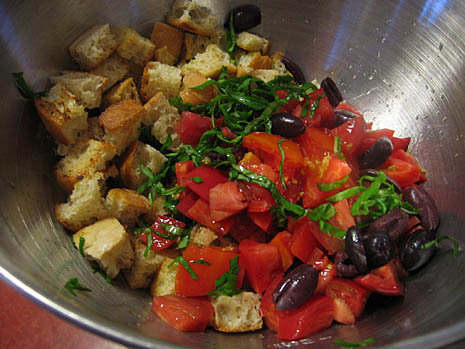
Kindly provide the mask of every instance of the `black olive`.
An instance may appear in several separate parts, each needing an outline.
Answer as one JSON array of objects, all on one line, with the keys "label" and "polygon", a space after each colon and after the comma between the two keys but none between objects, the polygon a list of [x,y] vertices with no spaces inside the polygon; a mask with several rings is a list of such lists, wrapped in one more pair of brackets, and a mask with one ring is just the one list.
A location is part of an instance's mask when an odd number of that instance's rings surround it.
[{"label": "black olive", "polygon": [[366,254],[364,244],[360,233],[357,227],[353,226],[348,229],[346,233],[345,242],[345,250],[353,263],[357,269],[361,274],[366,274],[369,270],[368,268]]},{"label": "black olive", "polygon": [[354,276],[358,274],[358,271],[355,265],[351,261],[349,256],[345,250],[339,250],[336,254],[334,258],[334,263],[338,272],[344,277],[348,277],[349,278]]},{"label": "black olive", "polygon": [[233,18],[233,22],[234,30],[237,32],[248,30],[260,24],[261,22],[261,13],[260,8],[256,6],[251,4],[242,5],[233,9],[228,15],[225,22],[225,27],[229,26],[230,17],[232,13]]},{"label": "black olive", "polygon": [[[365,176],[367,175],[375,177],[378,176],[379,172],[378,170],[372,169],[364,169],[360,171],[360,177]],[[386,176],[386,182],[387,182],[393,185],[395,190],[399,193],[403,192],[402,191],[402,189],[395,179],[387,175]]]},{"label": "black olive", "polygon": [[283,112],[279,112],[281,113],[276,113],[272,115],[270,119],[272,124],[271,133],[287,138],[293,138],[298,136],[305,132],[305,125],[301,119],[291,114]]},{"label": "black olive", "polygon": [[330,104],[334,107],[338,106],[340,102],[342,102],[343,98],[341,93],[338,88],[335,82],[329,77],[328,77],[324,79],[323,79],[320,85],[322,89],[326,92],[325,93],[328,98]]},{"label": "black olive", "polygon": [[421,224],[424,229],[432,231],[436,230],[439,224],[440,216],[436,205],[434,200],[429,193],[420,187],[414,185],[408,187],[404,189],[403,194],[403,199],[408,202],[414,207],[419,210],[419,216]]},{"label": "black olive", "polygon": [[392,211],[375,220],[368,228],[367,233],[370,235],[379,232],[388,234],[392,241],[396,240],[402,236],[406,231],[408,227],[408,223],[409,217],[407,213],[399,208],[397,208]]},{"label": "black olive", "polygon": [[421,229],[412,233],[406,240],[399,252],[400,260],[406,271],[410,272],[416,270],[426,264],[437,251],[437,247],[434,245],[428,248],[422,248],[421,246],[431,241],[435,238],[434,232],[429,231]]},{"label": "black olive", "polygon": [[289,58],[285,56],[284,55],[281,59],[282,62],[286,68],[293,76],[296,82],[301,85],[305,84],[306,80],[305,75],[304,75],[302,70],[301,69],[294,61]]},{"label": "black olive", "polygon": [[341,109],[334,109],[334,113],[336,117],[336,122],[334,127],[340,126],[349,120],[353,119],[354,118],[359,117],[359,115],[349,111]]},{"label": "black olive", "polygon": [[393,145],[391,141],[388,137],[381,137],[374,142],[372,146],[368,149],[360,156],[358,160],[359,162],[360,168],[375,168],[379,166],[385,162],[391,154],[393,150]]},{"label": "black olive", "polygon": [[394,258],[394,246],[388,234],[382,233],[376,233],[366,237],[364,240],[364,245],[366,253],[367,261],[368,265],[370,269],[374,269],[383,265],[387,263]]},{"label": "black olive", "polygon": [[312,266],[308,264],[301,264],[289,272],[277,286],[272,295],[277,310],[288,310],[297,308],[308,300],[312,296],[315,289],[316,289],[318,278],[318,271]]}]

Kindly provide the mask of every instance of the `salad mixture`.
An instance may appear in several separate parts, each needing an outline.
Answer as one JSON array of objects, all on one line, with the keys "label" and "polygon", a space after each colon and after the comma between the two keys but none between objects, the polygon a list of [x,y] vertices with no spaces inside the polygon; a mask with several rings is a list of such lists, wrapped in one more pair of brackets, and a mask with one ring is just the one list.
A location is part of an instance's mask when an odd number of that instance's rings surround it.
[{"label": "salad mixture", "polygon": [[[204,331],[209,325],[222,332],[246,332],[268,327],[284,340],[302,339],[335,323],[355,324],[372,293],[403,297],[405,277],[429,262],[443,236],[435,236],[440,217],[433,199],[419,184],[427,180],[425,172],[408,149],[410,138],[398,138],[391,129],[374,129],[358,110],[344,100],[333,79],[307,83],[299,66],[279,52],[268,56],[269,41],[246,31],[261,22],[260,9],[249,4],[230,12],[224,28],[217,28],[217,20],[208,9],[196,6],[194,1],[175,1],[167,20],[170,25],[157,22],[150,41],[129,28],[94,27],[71,44],[70,53],[85,72],[65,72],[51,80],[56,84],[48,93],[34,94],[16,74],[22,94],[33,98],[45,126],[57,142],[61,158],[55,172],[59,183],[70,196],[67,202],[56,206],[57,220],[73,232],[73,240],[82,255],[93,261],[110,280],[122,270],[131,288],[149,288],[153,298],[152,312],[180,331]],[[66,286],[70,291],[89,290],[74,277]]]}]

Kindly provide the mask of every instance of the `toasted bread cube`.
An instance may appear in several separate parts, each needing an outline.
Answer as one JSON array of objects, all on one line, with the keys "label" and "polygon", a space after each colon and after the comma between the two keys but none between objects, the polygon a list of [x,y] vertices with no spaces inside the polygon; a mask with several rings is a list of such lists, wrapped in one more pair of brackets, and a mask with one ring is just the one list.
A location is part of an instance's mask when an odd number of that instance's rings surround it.
[{"label": "toasted bread cube", "polygon": [[173,294],[175,293],[175,283],[177,272],[178,267],[178,263],[173,263],[170,267],[169,265],[173,262],[174,258],[168,258],[163,261],[161,265],[157,271],[154,279],[151,285],[150,289],[150,293],[152,297]]},{"label": "toasted bread cube", "polygon": [[103,171],[106,169],[108,163],[116,154],[115,148],[113,144],[90,139],[88,140],[83,140],[75,144],[67,155],[58,162],[55,172],[56,177],[59,184],[68,194],[71,193],[76,183],[86,177],[88,177],[96,172]]},{"label": "toasted bread cube", "polygon": [[256,69],[258,70],[254,70],[249,74],[251,75],[264,81],[264,82],[268,82],[281,75],[280,71],[273,69]]},{"label": "toasted bread cube", "polygon": [[236,45],[241,48],[247,51],[252,52],[260,52],[263,54],[267,54],[269,50],[270,45],[269,41],[255,34],[247,32],[242,32],[237,35],[236,40]]},{"label": "toasted bread cube", "polygon": [[104,131],[102,127],[98,124],[98,117],[92,117],[87,120],[88,127],[87,130],[79,133],[75,144],[66,145],[61,143],[57,142],[57,154],[61,156],[65,156],[74,151],[75,148],[78,143],[84,144],[84,143],[91,139],[101,141],[104,135]]},{"label": "toasted bread cube", "polygon": [[98,66],[113,53],[118,45],[108,23],[103,25],[98,25],[94,26],[85,32],[80,36],[70,45],[69,50],[70,54],[77,63],[78,63],[82,70],[89,70]]},{"label": "toasted bread cube", "polygon": [[163,154],[151,146],[137,141],[132,145],[131,145],[126,154],[120,169],[121,174],[121,178],[125,187],[130,188],[135,190],[145,183],[149,179],[140,171],[140,166],[143,165],[149,168],[155,174],[162,170],[167,159]]},{"label": "toasted bread cube", "polygon": [[89,260],[96,261],[109,277],[113,278],[117,276],[122,268],[130,268],[134,259],[134,252],[131,245],[129,236],[122,225],[114,218],[107,218],[81,229],[73,235],[74,244],[78,247],[81,236],[85,239],[83,249],[84,254]]},{"label": "toasted bread cube", "polygon": [[190,103],[195,105],[206,104],[213,98],[217,95],[217,90],[216,86],[212,85],[207,87],[202,90],[194,90],[190,88],[199,86],[208,81],[201,73],[197,72],[189,72],[184,76],[182,88],[180,94],[181,97],[185,103]]},{"label": "toasted bread cube", "polygon": [[113,30],[116,35],[116,40],[118,44],[117,51],[118,54],[125,59],[133,62],[138,65],[143,66],[152,59],[155,48],[155,44],[150,40],[140,35],[133,29],[129,27],[114,27]]},{"label": "toasted bread cube", "polygon": [[159,100],[159,105],[164,104],[164,111],[159,117],[153,124],[152,128],[151,133],[161,144],[165,143],[169,134],[174,144],[169,148],[176,149],[181,143],[180,139],[178,134],[174,131],[176,126],[180,119],[180,115],[177,109],[169,104],[168,100],[164,96]]},{"label": "toasted bread cube", "polygon": [[231,297],[225,295],[221,295],[215,299],[211,298],[211,304],[213,305],[215,313],[212,322],[215,329],[219,331],[231,333],[236,332],[244,332],[257,330],[262,328],[263,324],[262,317],[260,311],[260,303],[261,299],[260,295],[252,292],[242,292]]},{"label": "toasted bread cube", "polygon": [[116,218],[123,224],[130,226],[135,225],[141,215],[146,214],[150,208],[150,202],[145,196],[139,195],[135,190],[116,188],[109,191],[106,197],[106,204],[108,209],[112,214]]},{"label": "toasted bread cube", "polygon": [[249,52],[245,53],[241,51],[236,57],[238,64],[237,76],[242,76],[246,74],[250,74],[253,70],[260,69],[271,69],[273,64],[272,58],[268,56],[264,56],[257,52]]},{"label": "toasted bread cube", "polygon": [[181,71],[179,68],[157,62],[152,61],[145,66],[141,83],[141,96],[144,101],[148,101],[153,96],[162,91],[166,97],[176,97],[179,93],[181,82]]},{"label": "toasted bread cube", "polygon": [[217,28],[209,37],[189,33],[185,33],[184,42],[184,50],[182,60],[189,60],[195,57],[199,53],[203,53],[209,45],[214,44],[224,51],[226,50],[226,31],[222,28]]},{"label": "toasted bread cube", "polygon": [[280,73],[280,75],[286,75],[290,74],[286,68],[282,61],[282,56],[283,58],[284,54],[283,52],[275,52],[271,57],[272,61],[272,65],[271,69],[278,70]]},{"label": "toasted bread cube", "polygon": [[107,80],[103,87],[104,92],[109,89],[119,81],[123,79],[129,72],[129,63],[125,60],[115,53],[94,69],[90,72],[96,75],[99,75],[107,78]]},{"label": "toasted bread cube", "polygon": [[218,237],[215,232],[208,228],[200,226],[197,226],[197,227],[193,229],[191,233],[190,242],[193,243],[200,245],[209,245],[218,238]]},{"label": "toasted bread cube", "polygon": [[61,81],[68,90],[77,97],[81,104],[90,109],[99,107],[102,101],[102,94],[104,85],[108,79],[102,76],[84,72],[78,72],[66,71],[68,72],[63,72],[59,75],[50,77],[50,81],[55,84]]},{"label": "toasted bread cube", "polygon": [[57,220],[65,227],[73,231],[77,231],[88,225],[92,224],[99,220],[110,216],[105,203],[105,200],[102,196],[102,190],[104,183],[104,174],[100,172],[98,172],[88,177],[84,178],[75,185],[71,195],[66,203],[58,204],[55,208]]},{"label": "toasted bread cube", "polygon": [[57,141],[66,145],[73,144],[77,141],[78,135],[87,129],[87,119],[88,115],[83,105],[78,102],[76,97],[66,88],[61,81],[51,88],[47,96],[34,99],[35,105],[43,123],[47,130]]},{"label": "toasted bread cube", "polygon": [[175,0],[167,17],[167,22],[170,24],[187,31],[202,35],[208,36],[213,33],[219,21],[217,17],[213,14],[212,9],[207,6],[211,5],[213,4],[203,0]]},{"label": "toasted bread cube", "polygon": [[99,117],[99,123],[104,129],[105,133],[104,140],[115,145],[117,154],[119,155],[131,144],[138,138],[139,128],[141,121],[141,112],[143,108],[138,101],[131,99],[125,99],[118,103],[110,105]]},{"label": "toasted bread cube", "polygon": [[[155,56],[157,60],[163,63],[171,65],[175,64],[178,60],[180,56],[181,51],[184,38],[184,33],[183,31],[162,22],[156,22],[153,28],[151,38],[152,41],[158,49],[155,52]],[[163,57],[163,61],[159,59]]]},{"label": "toasted bread cube", "polygon": [[107,107],[112,104],[115,104],[125,99],[133,99],[140,102],[138,91],[135,83],[133,78],[131,77],[121,82],[115,86],[109,91],[104,95],[103,102],[103,107]]},{"label": "toasted bread cube", "polygon": [[224,51],[220,49],[217,45],[209,45],[204,53],[199,53],[190,61],[182,67],[183,76],[190,72],[199,72],[207,78],[217,78],[223,66],[225,66],[229,75],[236,73],[236,65],[231,64],[229,55]]},{"label": "toasted bread cube", "polygon": [[144,105],[144,109],[142,113],[142,124],[152,126],[162,115],[167,114],[177,113],[177,109],[170,104],[168,100],[162,92],[161,91],[147,101]]}]

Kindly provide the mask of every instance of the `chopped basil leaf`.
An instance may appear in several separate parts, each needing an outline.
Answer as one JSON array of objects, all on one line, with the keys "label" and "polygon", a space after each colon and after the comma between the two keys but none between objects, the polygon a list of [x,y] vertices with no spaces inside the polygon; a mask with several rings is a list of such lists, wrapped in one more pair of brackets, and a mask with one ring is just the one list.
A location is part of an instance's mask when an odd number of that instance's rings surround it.
[{"label": "chopped basil leaf", "polygon": [[147,240],[146,247],[144,253],[144,257],[147,257],[148,255],[148,254],[152,248],[153,242],[153,238],[152,231],[149,227],[148,231],[146,231],[146,242]]},{"label": "chopped basil leaf", "polygon": [[349,175],[347,175],[347,176],[340,180],[334,182],[328,183],[318,183],[317,185],[319,190],[322,191],[326,192],[329,191],[339,188],[344,184],[346,183],[349,177]]},{"label": "chopped basil leaf", "polygon": [[375,337],[371,337],[359,342],[348,342],[341,340],[335,340],[333,343],[340,346],[344,348],[352,348],[364,346],[374,343],[376,341]]},{"label": "chopped basil leaf", "polygon": [[284,139],[282,139],[278,141],[278,146],[281,156],[279,171],[281,183],[282,188],[285,190],[286,190],[285,180],[283,170],[285,157],[285,153],[283,148],[282,147],[281,143],[284,142]]},{"label": "chopped basil leaf", "polygon": [[88,288],[80,284],[78,278],[71,278],[65,283],[64,288],[70,292],[73,296],[77,296],[78,295],[74,292],[75,290],[84,291],[90,292],[91,290]]},{"label": "chopped basil leaf", "polygon": [[312,118],[313,118],[316,110],[319,106],[320,100],[326,96],[324,93],[317,97],[317,98],[310,108],[310,113],[309,117]]},{"label": "chopped basil leaf", "polygon": [[453,253],[454,257],[457,257],[460,247],[458,240],[450,236],[446,235],[439,235],[433,240],[421,245],[420,248],[423,249],[427,249],[433,246],[439,247],[439,245],[442,241],[447,240],[452,241],[453,243]]},{"label": "chopped basil leaf", "polygon": [[229,270],[230,271],[226,272],[215,281],[215,290],[208,293],[211,296],[216,299],[218,296],[222,295],[233,296],[242,292],[243,291],[236,288],[239,269],[238,260],[238,256],[234,256],[230,261],[229,266]]},{"label": "chopped basil leaf", "polygon": [[183,228],[173,225],[165,223],[160,223],[161,226],[167,233],[172,235],[181,236],[185,235],[185,231]]},{"label": "chopped basil leaf", "polygon": [[307,101],[303,104],[300,117],[304,117],[307,116],[308,113],[309,101]]},{"label": "chopped basil leaf", "polygon": [[193,264],[208,265],[211,265],[211,263],[202,259],[200,259],[198,260],[190,262]]},{"label": "chopped basil leaf", "polygon": [[83,247],[84,249],[85,239],[82,235],[79,239],[79,251],[82,256],[85,257]]},{"label": "chopped basil leaf", "polygon": [[168,134],[166,141],[163,144],[160,150],[162,152],[163,152],[171,146],[173,145],[173,141],[171,135],[172,134]]},{"label": "chopped basil leaf", "polygon": [[343,153],[342,152],[342,141],[340,137],[339,136],[335,136],[334,139],[334,145],[333,150],[335,154],[340,160],[344,160],[345,162],[345,157]]},{"label": "chopped basil leaf", "polygon": [[203,183],[203,179],[201,177],[197,177],[198,176],[194,177],[190,177],[189,179],[196,183]]},{"label": "chopped basil leaf", "polygon": [[327,221],[331,219],[337,212],[333,205],[329,203],[325,203],[318,206],[308,213],[308,217],[314,221],[326,220]]},{"label": "chopped basil leaf", "polygon": [[178,263],[182,265],[187,272],[189,273],[193,280],[194,279],[198,279],[198,277],[196,273],[193,270],[186,259],[182,256],[177,256],[168,266],[168,268],[172,266],[174,263]]},{"label": "chopped basil leaf", "polygon": [[338,193],[326,199],[328,201],[333,202],[337,202],[354,196],[359,194],[361,192],[361,188],[357,186],[358,187],[352,187]]},{"label": "chopped basil leaf", "polygon": [[177,247],[175,248],[177,249],[183,249],[187,247],[189,245],[190,241],[190,233],[189,233],[185,235],[179,240]]},{"label": "chopped basil leaf", "polygon": [[234,52],[236,45],[236,36],[234,27],[233,22],[233,14],[231,13],[229,22],[228,29],[226,29],[226,47],[227,51],[229,54],[231,63],[233,64],[237,63],[235,61]]},{"label": "chopped basil leaf", "polygon": [[15,83],[15,85],[18,90],[23,97],[27,99],[33,99],[36,97],[40,98],[43,97],[47,96],[48,92],[47,91],[43,91],[36,93],[31,89],[25,80],[23,76],[23,72],[16,72],[12,73]]},{"label": "chopped basil leaf", "polygon": [[104,270],[97,266],[97,267],[93,269],[93,273],[97,273],[103,277],[105,281],[109,284],[111,284],[111,278],[106,274]]}]

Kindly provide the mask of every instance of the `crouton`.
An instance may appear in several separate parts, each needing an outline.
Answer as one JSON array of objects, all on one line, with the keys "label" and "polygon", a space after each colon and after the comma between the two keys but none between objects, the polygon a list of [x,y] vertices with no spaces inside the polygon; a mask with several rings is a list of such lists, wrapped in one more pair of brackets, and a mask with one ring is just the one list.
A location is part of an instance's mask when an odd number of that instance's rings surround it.
[{"label": "crouton", "polygon": [[87,129],[87,119],[88,115],[83,105],[78,102],[76,97],[70,91],[66,89],[63,83],[60,82],[53,86],[46,97],[36,98],[34,100],[36,108],[47,131],[58,141],[66,145],[73,144],[77,141],[78,135]]},{"label": "crouton", "polygon": [[108,79],[99,75],[83,72],[75,72],[67,71],[69,72],[64,72],[60,75],[50,77],[50,81],[55,84],[61,81],[68,90],[77,97],[81,104],[90,109],[99,107],[102,101],[102,94],[104,85]]},{"label": "crouton", "polygon": [[102,76],[107,78],[107,80],[103,87],[104,92],[109,89],[119,81],[123,79],[129,72],[129,66],[128,62],[116,54],[113,54],[106,60],[94,69],[90,71],[91,73]]},{"label": "crouton", "polygon": [[273,63],[272,59],[268,56],[264,56],[257,52],[252,52],[244,53],[242,52],[236,56],[238,69],[237,72],[237,76],[241,76],[246,74],[250,74],[253,70],[260,69],[268,69],[272,68]]},{"label": "crouton", "polygon": [[116,27],[112,28],[116,35],[116,40],[118,44],[117,53],[126,60],[131,61],[138,65],[143,66],[152,59],[155,48],[155,44],[150,40],[138,34],[134,29],[127,27]]},{"label": "crouton", "polygon": [[184,76],[189,72],[199,72],[208,78],[217,78],[222,69],[223,66],[225,66],[229,75],[236,73],[236,65],[231,64],[229,55],[224,51],[220,49],[217,45],[208,45],[205,52],[197,54],[195,57],[182,67],[182,72]]},{"label": "crouton", "polygon": [[147,101],[144,105],[142,113],[142,124],[152,126],[162,115],[178,113],[177,109],[170,104],[168,100],[162,92],[161,91]]},{"label": "crouton", "polygon": [[148,224],[152,225],[159,215],[163,215],[165,216],[169,214],[169,212],[164,206],[165,201],[166,201],[164,196],[157,196],[157,197],[153,199],[153,202],[151,208],[150,208],[148,213],[143,217],[143,221],[147,224]]},{"label": "crouton", "polygon": [[158,102],[159,110],[163,109],[164,112],[160,113],[159,117],[153,124],[152,128],[151,133],[161,144],[165,143],[170,134],[173,143],[170,149],[176,149],[181,143],[180,139],[178,134],[174,131],[176,126],[180,119],[180,115],[175,107],[171,106],[166,98],[163,95]]},{"label": "crouton", "polygon": [[281,75],[280,71],[273,69],[256,69],[258,70],[254,70],[249,74],[251,75],[264,81],[264,82],[268,82]]},{"label": "crouton", "polygon": [[262,317],[260,313],[260,295],[252,292],[242,292],[233,296],[221,295],[215,299],[211,298],[211,303],[214,308],[214,316],[212,320],[212,324],[215,329],[222,332],[243,332],[261,329],[263,325]]},{"label": "crouton", "polygon": [[151,285],[150,289],[150,293],[152,297],[173,294],[175,293],[175,282],[177,273],[178,265],[177,263],[173,263],[170,267],[169,265],[173,262],[174,258],[166,258],[162,263],[158,270],[157,269],[156,275]]},{"label": "crouton", "polygon": [[101,219],[109,217],[110,215],[105,204],[105,200],[102,196],[102,188],[104,184],[104,174],[100,172],[98,172],[88,177],[84,178],[75,185],[71,195],[66,203],[58,204],[55,209],[57,219],[62,225],[71,230],[76,232],[84,227],[92,224]]},{"label": "crouton", "polygon": [[78,246],[81,237],[85,239],[83,249],[84,254],[89,260],[96,261],[110,278],[116,277],[122,268],[130,268],[134,259],[134,253],[131,245],[129,236],[122,225],[114,218],[107,218],[81,229],[73,235],[73,243]]},{"label": "crouton", "polygon": [[107,209],[111,212],[113,217],[117,218],[123,225],[133,226],[141,215],[147,213],[150,208],[150,201],[144,196],[140,195],[134,190],[116,188],[109,191],[106,197],[106,203]]},{"label": "crouton", "polygon": [[205,52],[206,49],[209,45],[214,44],[224,51],[226,50],[226,31],[222,28],[217,28],[209,37],[189,33],[185,33],[184,40],[184,52],[182,52],[182,60],[184,61],[192,59],[196,54]]},{"label": "crouton", "polygon": [[136,141],[131,145],[126,154],[120,169],[122,181],[125,187],[130,188],[135,190],[145,183],[149,179],[140,171],[140,165],[143,165],[149,168],[155,174],[162,170],[167,159],[162,153],[149,145]]},{"label": "crouton", "polygon": [[167,17],[167,22],[170,24],[187,31],[202,35],[208,36],[212,34],[219,22],[218,18],[212,13],[212,9],[208,6],[212,4],[204,0],[175,0]]},{"label": "crouton", "polygon": [[201,73],[197,72],[188,72],[183,78],[183,83],[180,95],[185,103],[190,103],[195,105],[206,104],[217,94],[217,89],[215,85],[211,85],[201,90],[194,90],[190,88],[199,86],[208,81]]},{"label": "crouton", "polygon": [[108,23],[107,24],[94,26],[85,32],[72,43],[69,48],[69,52],[73,59],[78,63],[82,70],[90,70],[96,67],[109,57],[114,52],[118,45]]},{"label": "crouton", "polygon": [[105,95],[103,99],[103,107],[107,107],[112,104],[115,104],[125,99],[133,99],[140,102],[138,91],[133,78],[131,77],[121,82],[115,86],[109,91]]},{"label": "crouton", "polygon": [[138,101],[131,99],[125,99],[118,103],[110,105],[99,117],[99,124],[104,128],[105,134],[103,139],[115,145],[117,155],[119,155],[131,144],[138,138],[138,131],[141,121],[141,116],[142,106]]},{"label": "crouton", "polygon": [[192,230],[190,238],[190,242],[193,243],[201,245],[210,245],[213,241],[217,239],[218,237],[215,232],[208,228],[200,226],[198,226]]},{"label": "crouton", "polygon": [[[162,63],[173,65],[178,61],[181,51],[184,38],[184,32],[174,27],[169,25],[162,22],[156,22],[153,28],[151,38],[152,41],[158,49],[155,51],[155,55],[156,59]],[[159,59],[163,57],[163,61]]]},{"label": "crouton", "polygon": [[59,161],[55,170],[55,173],[58,184],[69,194],[71,193],[76,183],[86,177],[88,177],[96,172],[105,170],[109,161],[114,157],[116,153],[114,145],[113,144],[90,139],[88,140],[83,140],[75,144],[66,156]]},{"label": "crouton", "polygon": [[79,133],[76,139],[76,143],[74,144],[67,145],[57,142],[57,154],[61,156],[67,156],[70,152],[74,151],[75,145],[78,143],[83,143],[91,139],[96,140],[102,140],[104,135],[104,131],[102,127],[98,124],[98,117],[92,117],[87,119],[87,123],[88,125],[87,130]]},{"label": "crouton", "polygon": [[247,32],[240,32],[236,37],[236,45],[241,48],[247,51],[252,52],[260,52],[263,54],[267,54],[269,50],[270,45],[269,41],[255,34]]},{"label": "crouton", "polygon": [[272,65],[271,69],[278,70],[280,73],[280,75],[286,75],[290,74],[288,70],[286,68],[282,61],[282,57],[284,56],[284,53],[280,52],[275,52],[271,57],[272,61]]},{"label": "crouton", "polygon": [[181,84],[181,71],[179,68],[157,62],[152,61],[145,66],[141,83],[141,96],[144,101],[148,101],[153,96],[162,91],[166,97],[174,97],[178,96]]}]

